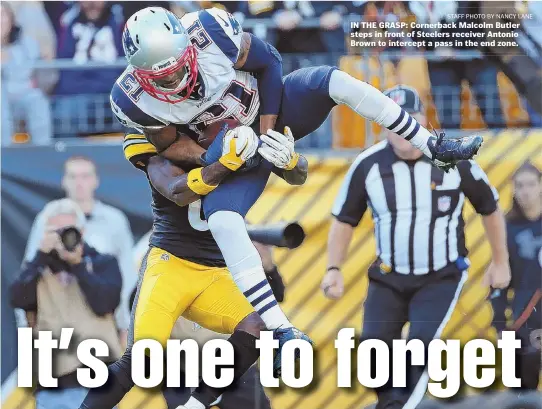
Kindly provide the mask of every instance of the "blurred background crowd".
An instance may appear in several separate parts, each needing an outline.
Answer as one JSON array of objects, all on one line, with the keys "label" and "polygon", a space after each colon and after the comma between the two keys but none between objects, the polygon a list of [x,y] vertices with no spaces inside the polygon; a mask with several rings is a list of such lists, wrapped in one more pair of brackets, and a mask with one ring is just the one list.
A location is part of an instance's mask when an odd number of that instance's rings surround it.
[{"label": "blurred background crowd", "polygon": [[[62,316],[80,327],[82,335],[107,334],[121,351],[126,340],[131,294],[137,279],[137,268],[151,228],[150,195],[146,179],[121,156],[122,127],[112,116],[108,95],[116,78],[126,65],[120,39],[125,22],[135,11],[150,6],[164,6],[178,15],[215,6],[229,10],[245,29],[273,44],[282,53],[285,74],[301,67],[325,64],[335,65],[381,89],[403,83],[418,89],[430,125],[456,135],[480,129],[487,141],[478,161],[501,196],[500,203],[505,212],[529,201],[535,222],[540,215],[542,152],[542,80],[542,1],[499,1],[499,10],[529,13],[530,19],[523,19],[516,39],[521,46],[514,50],[483,50],[465,47],[440,47],[425,50],[393,47],[365,48],[350,46],[351,21],[391,22],[412,21],[431,23],[450,21],[451,15],[483,10],[491,1],[235,1],[218,3],[203,1],[79,1],[1,1],[1,19],[2,277],[2,377],[2,388],[14,382],[16,363],[16,325],[35,324],[35,315],[21,312],[16,323],[13,307],[25,310],[36,308],[39,299],[47,304],[48,317]],[[333,306],[318,294],[318,284],[325,269],[325,249],[332,202],[354,155],[380,139],[380,128],[358,117],[346,107],[336,107],[322,128],[300,141],[298,147],[312,152],[309,182],[301,188],[286,187],[273,178],[264,196],[249,214],[250,221],[263,224],[297,219],[307,231],[307,241],[295,251],[278,250],[269,268],[280,267],[288,289],[284,307],[295,324],[314,335],[322,359],[317,370],[320,384],[313,394],[269,392],[275,409],[319,408],[358,409],[375,400],[364,391],[337,394],[332,360],[333,338],[340,327],[359,327],[361,306],[366,288],[366,269],[375,254],[371,220],[364,218],[345,266],[352,288],[350,295]],[[38,284],[39,266],[20,263],[56,246],[46,238],[47,224],[57,213],[43,210],[48,202],[66,197],[75,201],[82,212],[72,211],[84,230],[84,241],[98,251],[87,257],[114,256],[120,265],[111,274],[122,278],[122,286],[79,271],[80,291],[67,276],[61,288],[54,282]],[[466,340],[474,337],[495,338],[488,292],[478,286],[490,256],[480,220],[466,216],[466,239],[472,254],[471,277],[446,337]],[[164,408],[164,402],[137,390],[126,399],[123,408]],[[31,409],[35,403],[27,392],[10,388],[8,408]],[[501,330],[512,317],[513,292],[508,291],[495,324]],[[527,163],[529,180],[519,183],[513,175]],[[529,236],[526,240],[536,244],[539,239]],[[59,310],[56,304],[64,302],[67,307]],[[523,197],[513,196],[521,188]],[[74,225],[72,219],[59,224]],[[484,401],[472,407],[483,408]]]},{"label": "blurred background crowd", "polygon": [[[449,21],[451,15],[480,10],[480,2],[366,1],[311,2],[307,1],[237,1],[218,3],[200,1],[151,2],[55,1],[3,1],[2,6],[2,146],[24,141],[40,145],[49,143],[52,139],[93,135],[113,134],[121,131],[120,124],[113,120],[109,107],[108,95],[114,81],[125,65],[121,43],[121,33],[126,19],[137,10],[151,5],[168,8],[180,16],[200,8],[215,7],[225,8],[240,21],[244,29],[270,42],[283,54],[285,74],[302,66],[325,64],[337,65],[354,75],[383,87],[399,82],[415,86],[431,107],[430,122],[445,129],[517,126],[540,126],[542,122],[540,115],[522,94],[529,86],[524,83],[518,87],[518,80],[513,84],[501,73],[498,64],[473,47],[430,47],[426,50],[392,47],[367,48],[350,46],[350,23],[359,21],[432,23]],[[520,35],[521,53],[526,53],[540,66],[542,35],[536,28],[542,21],[541,2],[513,2],[518,11],[529,13],[533,18],[523,19]],[[363,141],[347,135],[340,123],[343,118],[350,124],[353,119],[343,112],[337,112],[333,125],[327,123],[326,134],[303,142],[307,147],[340,147],[359,146]],[[370,129],[361,129],[360,135],[373,134]]]}]

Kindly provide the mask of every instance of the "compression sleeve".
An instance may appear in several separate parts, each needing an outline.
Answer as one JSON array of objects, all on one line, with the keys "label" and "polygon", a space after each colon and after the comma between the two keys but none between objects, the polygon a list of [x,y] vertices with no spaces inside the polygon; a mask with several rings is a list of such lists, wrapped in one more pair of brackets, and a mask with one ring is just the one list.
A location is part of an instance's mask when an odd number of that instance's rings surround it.
[{"label": "compression sleeve", "polygon": [[278,115],[280,108],[283,88],[282,77],[282,58],[276,49],[271,45],[261,40],[252,34],[249,34],[251,38],[251,43],[247,58],[245,63],[241,69],[244,71],[252,72],[257,75],[261,109],[261,114],[266,115]]}]

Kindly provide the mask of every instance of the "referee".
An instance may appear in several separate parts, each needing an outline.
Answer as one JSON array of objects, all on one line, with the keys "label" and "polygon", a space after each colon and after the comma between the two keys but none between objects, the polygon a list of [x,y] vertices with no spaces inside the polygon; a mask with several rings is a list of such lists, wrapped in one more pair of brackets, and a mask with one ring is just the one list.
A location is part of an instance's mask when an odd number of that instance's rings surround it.
[{"label": "referee", "polygon": [[[486,273],[486,283],[495,288],[507,287],[510,279],[504,217],[498,205],[498,193],[489,183],[486,175],[474,161],[461,162],[447,173],[432,166],[422,153],[401,137],[388,131],[385,140],[363,151],[355,160],[348,171],[332,210],[334,217],[328,239],[328,269],[320,287],[328,298],[339,299],[345,291],[341,267],[346,258],[353,231],[370,206],[375,226],[374,234],[377,242],[377,259],[369,269],[369,287],[364,309],[364,325],[361,339],[381,339],[391,345],[393,339],[401,339],[403,325],[410,321],[409,339],[421,339],[426,346],[432,339],[440,337],[447,322],[450,318],[467,278],[468,263],[462,214],[465,197],[469,199],[475,209],[483,218],[483,223],[492,252],[492,261]],[[414,409],[424,397],[428,380],[423,367],[411,366],[408,388],[390,388],[391,382],[376,391],[379,401],[376,409]],[[384,92],[425,127],[426,121],[419,95],[414,89],[406,86],[398,86]]]}]

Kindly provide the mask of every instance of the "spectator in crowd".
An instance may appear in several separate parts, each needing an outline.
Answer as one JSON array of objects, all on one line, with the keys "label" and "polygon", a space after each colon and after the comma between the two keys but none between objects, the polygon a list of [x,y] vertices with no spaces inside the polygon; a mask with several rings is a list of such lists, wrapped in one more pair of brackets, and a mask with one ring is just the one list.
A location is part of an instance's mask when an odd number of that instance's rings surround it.
[{"label": "spectator in crowd", "polygon": [[[519,37],[516,38],[516,41],[519,45],[533,60],[537,61],[538,65],[542,68],[542,30],[539,29],[542,27],[542,2],[527,2],[521,5],[524,6],[517,10],[520,13],[529,14],[530,18],[521,19],[522,30],[515,30]],[[526,98],[521,99],[529,115],[530,126],[535,127],[542,127],[542,113],[537,112],[530,104]]]},{"label": "spectator in crowd", "polygon": [[[90,62],[109,64],[113,63],[123,56],[122,41],[121,37],[124,24],[123,10],[121,4],[112,4],[102,1],[82,1],[75,4],[62,15],[57,57],[61,58],[70,59],[77,65],[84,65]],[[61,70],[59,82],[56,87],[55,93],[60,96],[57,100],[55,106],[55,116],[65,124],[70,123],[74,119],[79,121],[64,129],[72,129],[76,126],[82,132],[86,131],[88,125],[89,133],[99,128],[100,124],[95,125],[92,119],[98,112],[110,112],[108,95],[115,81],[122,71],[122,68],[92,68],[90,69],[71,69]],[[75,136],[70,134],[64,135],[68,131],[61,130],[61,136]]]},{"label": "spectator in crowd", "polygon": [[[378,29],[368,28],[361,28],[355,31],[365,32],[373,38],[376,38],[374,33],[378,32],[382,37],[378,38],[379,41],[386,43],[386,46],[366,48],[357,46],[349,49],[350,54],[356,54],[362,52],[377,52],[386,51],[399,52],[407,47],[388,46],[390,40],[394,41],[399,39],[397,37],[385,37],[385,32],[399,33],[403,31],[402,29],[389,27],[380,27],[380,23],[396,23],[409,21],[412,17],[404,1],[371,1],[369,2],[364,2],[352,12],[361,14],[363,21],[378,23]],[[399,56],[393,56],[392,60],[396,65],[400,58]]]},{"label": "spectator in crowd", "polygon": [[[504,119],[501,106],[497,81],[497,68],[492,62],[482,57],[473,46],[455,46],[449,47],[427,47],[427,50],[435,52],[436,58],[428,58],[428,70],[433,96],[437,110],[441,127],[446,128],[461,128],[461,86],[463,80],[467,80],[476,99],[485,122],[488,128],[498,128],[504,126]],[[443,2],[435,1],[410,1],[409,6],[419,23],[445,23],[466,21],[478,23],[478,21],[466,16],[472,16],[478,13],[477,2],[459,1],[447,1]],[[450,28],[439,30],[443,33],[447,31],[452,32],[468,31],[483,32],[482,28],[477,29],[465,28]],[[460,51],[470,51],[470,56],[466,56],[456,53]]]},{"label": "spectator in crowd", "polygon": [[520,367],[518,374],[521,378],[523,388],[534,390],[538,388],[539,376],[541,368],[540,353],[540,342],[542,335],[542,172],[532,164],[527,163],[518,169],[513,178],[514,192],[512,209],[507,216],[507,233],[511,272],[512,276],[510,285],[507,290],[497,290],[493,293],[492,300],[494,311],[493,324],[498,331],[507,330],[515,330],[523,343],[517,358]]},{"label": "spectator in crowd", "polygon": [[50,106],[47,98],[42,91],[36,87],[34,71],[31,67],[32,63],[40,59],[39,47],[36,41],[25,34],[21,28],[16,24],[14,14],[8,3],[1,2],[1,36],[2,88],[2,106],[6,103],[7,107],[2,109],[2,145],[6,146],[12,143],[12,131],[17,129],[18,122],[24,121],[26,129],[30,135],[34,144],[44,145],[49,143],[52,135]]},{"label": "spectator in crowd", "polygon": [[18,276],[11,286],[11,302],[14,307],[21,308],[27,312],[29,325],[36,331],[52,331],[54,338],[59,338],[62,328],[75,328],[70,345],[75,347],[60,351],[54,356],[53,369],[53,376],[58,378],[58,388],[46,389],[38,385],[36,392],[36,403],[38,409],[72,409],[79,406],[88,391],[77,383],[76,371],[81,365],[76,354],[76,347],[79,342],[88,339],[100,339],[109,346],[109,357],[102,357],[106,361],[113,361],[121,355],[121,347],[112,314],[119,304],[122,280],[117,261],[113,256],[101,254],[84,241],[85,227],[86,222],[84,213],[72,199],[62,199],[48,203],[42,211],[45,229],[39,238],[38,250],[31,260],[24,263]]},{"label": "spectator in crowd", "polygon": [[[44,8],[44,2],[40,1],[10,1],[9,3],[22,30],[25,34],[33,39],[39,44],[40,56],[42,60],[49,61],[54,60],[56,56],[56,46],[57,40],[54,28]],[[35,78],[37,86],[47,94],[50,94],[58,80],[58,74],[57,70],[51,69],[40,69],[35,71]]]},{"label": "spectator in crowd", "polygon": [[[278,30],[276,45],[277,50],[282,53],[307,53],[344,52],[345,48],[343,24],[343,17],[347,12],[346,2],[289,1],[273,3],[275,11],[271,14]],[[299,25],[311,19],[319,19],[317,25],[304,28]]]},{"label": "spectator in crowd", "polygon": [[[130,308],[128,304],[130,293],[138,280],[132,256],[133,240],[129,222],[125,214],[118,209],[103,203],[95,198],[95,192],[99,185],[99,180],[95,164],[91,159],[80,156],[74,156],[65,161],[62,185],[67,197],[75,201],[82,210],[86,218],[86,242],[95,248],[101,253],[114,255],[119,263],[123,279],[123,285],[120,305],[116,312],[116,320],[123,344],[126,343],[130,312]],[[35,257],[46,223],[45,216],[41,213],[35,218],[28,241],[24,260],[31,260]]]}]

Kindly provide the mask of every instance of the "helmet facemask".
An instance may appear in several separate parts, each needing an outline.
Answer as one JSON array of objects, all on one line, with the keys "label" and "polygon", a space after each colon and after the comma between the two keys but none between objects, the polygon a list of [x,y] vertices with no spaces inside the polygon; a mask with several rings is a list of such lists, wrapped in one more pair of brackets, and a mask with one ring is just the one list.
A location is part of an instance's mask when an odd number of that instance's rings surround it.
[{"label": "helmet facemask", "polygon": [[[144,90],[153,97],[161,101],[172,103],[178,103],[188,99],[193,91],[197,81],[198,73],[196,48],[190,44],[179,58],[172,57],[170,60],[154,65],[152,70],[148,70],[135,68],[134,74],[139,83]],[[163,79],[174,84],[179,80],[177,85],[173,88],[165,87]]]}]

